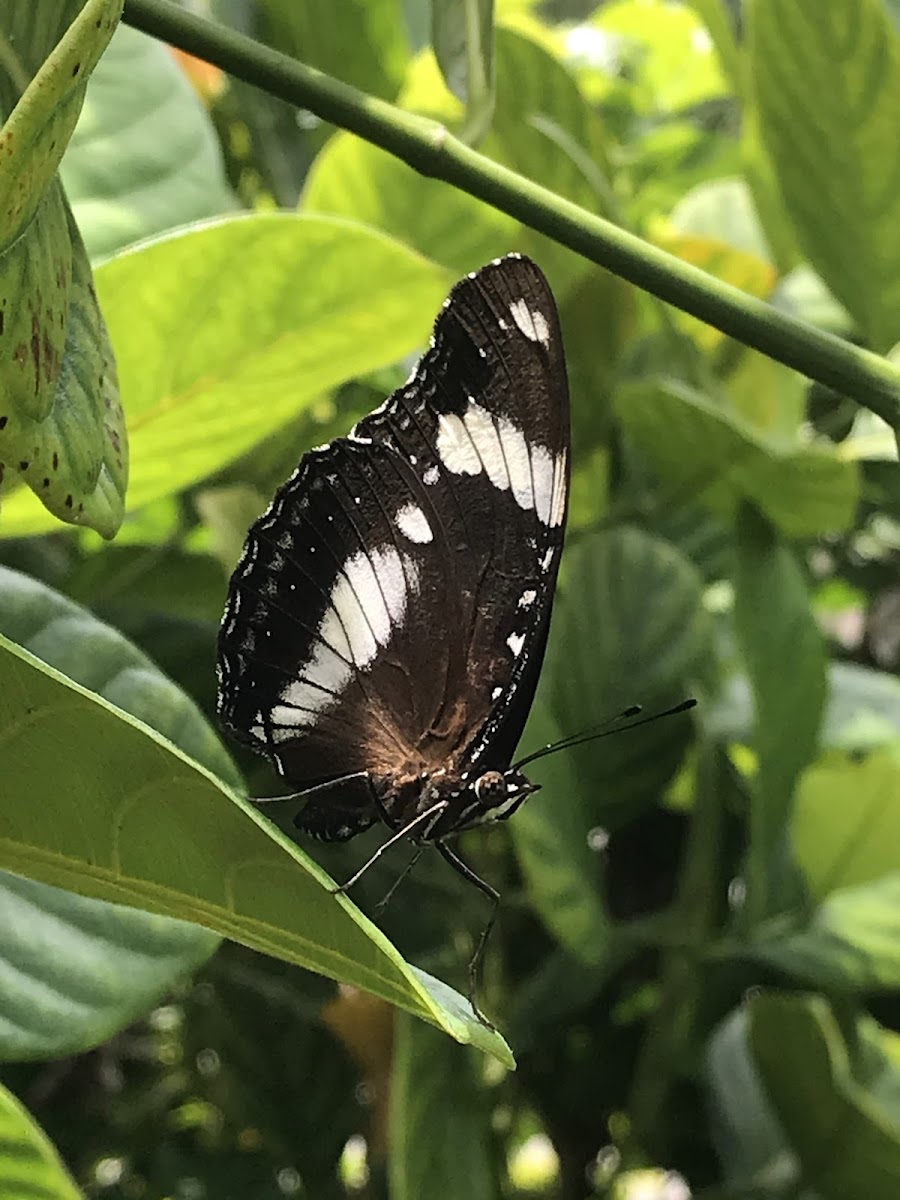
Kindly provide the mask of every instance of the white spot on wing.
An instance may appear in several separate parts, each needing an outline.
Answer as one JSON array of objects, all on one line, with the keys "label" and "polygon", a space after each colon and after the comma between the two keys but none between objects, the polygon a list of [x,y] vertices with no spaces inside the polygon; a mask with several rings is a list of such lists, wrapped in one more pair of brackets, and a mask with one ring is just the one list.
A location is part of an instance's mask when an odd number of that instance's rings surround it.
[{"label": "white spot on wing", "polygon": [[528,608],[534,603],[537,594],[534,589],[528,589],[523,592],[518,601],[518,607],[524,609]]},{"label": "white spot on wing", "polygon": [[493,485],[501,490],[511,490],[516,503],[524,510],[534,509],[543,524],[559,524],[564,510],[565,490],[564,456],[554,459],[547,447],[536,444],[529,445],[522,430],[506,418],[494,415],[470,399],[462,417],[443,413],[439,419],[437,450],[446,468],[453,473],[475,475],[484,470]]},{"label": "white spot on wing", "polygon": [[529,309],[524,299],[520,299],[510,304],[510,312],[519,330],[530,340],[549,348],[549,325],[544,315],[538,310]]},{"label": "white spot on wing", "polygon": [[564,448],[556,458],[553,483],[553,491],[549,514],[549,526],[558,527],[563,521],[566,507],[567,481],[566,472],[567,452]]},{"label": "white spot on wing", "polygon": [[398,511],[394,519],[397,526],[406,538],[413,542],[423,544],[430,543],[433,539],[433,533],[424,512],[416,504],[408,503]]},{"label": "white spot on wing", "polygon": [[301,666],[298,677],[285,687],[269,715],[273,726],[299,727],[314,724],[319,714],[333,705],[352,677],[355,669],[363,669],[371,663],[381,646],[387,645],[393,629],[402,623],[405,616],[409,589],[417,590],[419,582],[416,566],[391,545],[370,552],[360,551],[347,560],[332,589],[328,606],[320,624],[310,659]]},{"label": "white spot on wing", "polygon": [[433,464],[427,468],[423,474],[423,481],[425,484],[430,486],[437,482],[440,473],[438,467]]},{"label": "white spot on wing", "polygon": [[516,658],[520,654],[525,642],[525,638],[524,634],[517,634],[513,633],[508,637],[506,643]]},{"label": "white spot on wing", "polygon": [[482,463],[463,422],[458,416],[451,414],[441,414],[439,418],[439,427],[437,439],[437,448],[439,456],[447,469],[455,474],[478,475],[482,469]]}]

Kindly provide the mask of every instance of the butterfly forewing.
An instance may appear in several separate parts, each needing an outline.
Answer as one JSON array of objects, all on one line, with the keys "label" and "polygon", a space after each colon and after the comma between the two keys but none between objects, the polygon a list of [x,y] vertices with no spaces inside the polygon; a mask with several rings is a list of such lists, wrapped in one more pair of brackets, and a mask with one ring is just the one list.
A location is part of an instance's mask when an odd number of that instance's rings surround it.
[{"label": "butterfly forewing", "polygon": [[[437,320],[431,347],[408,382],[344,438],[308,455],[251,531],[232,583],[219,645],[221,719],[239,737],[267,756],[297,790],[358,771],[376,780],[406,780],[439,770],[464,780],[479,770],[507,768],[528,714],[542,661],[564,530],[568,487],[569,418],[566,376],[555,304],[543,275],[531,261],[514,255],[489,265],[455,287]],[[371,790],[358,782],[310,801],[297,823],[322,837],[347,837],[379,818]]]}]

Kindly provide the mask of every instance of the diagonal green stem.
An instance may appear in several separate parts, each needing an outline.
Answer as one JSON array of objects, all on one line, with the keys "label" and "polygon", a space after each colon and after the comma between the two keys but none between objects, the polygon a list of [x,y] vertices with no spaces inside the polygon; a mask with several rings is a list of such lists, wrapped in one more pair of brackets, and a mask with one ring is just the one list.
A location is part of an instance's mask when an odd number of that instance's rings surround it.
[{"label": "diagonal green stem", "polygon": [[848,395],[900,430],[900,371],[887,360],[802,322],[674,257],[467,147],[437,122],[412,114],[364,93],[225,27],[194,16],[167,0],[126,0],[124,14],[129,24],[207,60],[248,83],[300,107],[387,150],[424,175],[440,179],[487,202],[645,290],[807,376]]}]

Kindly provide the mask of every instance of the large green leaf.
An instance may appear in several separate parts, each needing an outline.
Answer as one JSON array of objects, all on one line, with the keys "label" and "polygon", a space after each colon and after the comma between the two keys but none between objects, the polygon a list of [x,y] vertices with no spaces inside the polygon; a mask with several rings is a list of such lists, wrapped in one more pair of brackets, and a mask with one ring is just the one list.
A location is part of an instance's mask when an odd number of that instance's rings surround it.
[{"label": "large green leaf", "polygon": [[900,739],[896,739],[893,750],[883,749],[862,758],[834,753],[817,762],[804,773],[799,784],[791,820],[791,838],[794,855],[813,894],[822,897],[835,890],[870,882],[900,866]]},{"label": "large green leaf", "polygon": [[[97,285],[115,347],[132,440],[132,467],[128,501],[130,511],[199,482],[284,426],[326,391],[355,376],[398,359],[422,343],[451,280],[446,272],[385,237],[342,221],[283,214],[229,218],[159,240],[112,259],[97,271]],[[42,532],[50,522],[26,494],[17,494],[6,501],[0,531],[9,536]]]},{"label": "large green leaf", "polygon": [[454,1037],[475,1043],[509,1063],[510,1055],[500,1036],[479,1023],[460,997],[409,968],[381,934],[343,895],[331,896],[328,877],[244,799],[149,728],[43,664],[12,643],[0,637],[0,741],[3,746],[5,817],[0,843],[0,866],[43,882],[194,922],[252,947],[370,991],[439,1025]]},{"label": "large green leaf", "polygon": [[737,526],[737,567],[735,577],[735,630],[753,690],[756,710],[756,746],[760,762],[754,802],[753,831],[750,853],[758,868],[768,860],[788,818],[795,782],[815,753],[826,691],[826,657],[821,637],[810,609],[806,584],[798,561],[765,518],[748,503],[740,508]]},{"label": "large green leaf", "polygon": [[432,1193],[435,1181],[440,1181],[440,1195],[448,1200],[489,1200],[497,1195],[497,1182],[492,1168],[488,1138],[489,1120],[485,1107],[485,1091],[479,1079],[479,1063],[468,1048],[455,1045],[425,1026],[402,1016],[397,1024],[390,1094],[390,1151],[389,1166],[392,1200],[417,1200]]},{"label": "large green leaf", "polygon": [[68,522],[89,525],[110,538],[121,523],[127,471],[127,446],[112,352],[93,288],[87,257],[58,180],[57,168],[80,111],[87,79],[107,44],[121,13],[121,0],[89,0],[71,23],[58,26],[59,43],[29,81],[28,48],[9,41],[13,28],[3,28],[8,49],[0,69],[7,103],[22,90],[0,133],[4,170],[0,178],[0,282],[4,298],[0,307],[0,392],[0,482],[5,469],[16,470],[45,507],[44,525],[53,527],[48,512]]},{"label": "large green leaf", "polygon": [[896,1103],[889,1105],[880,1093],[893,1091],[895,1098],[900,1084],[897,1066],[889,1063],[887,1037],[869,1017],[859,1020],[854,1031],[855,1046],[852,1052],[844,1040],[838,1022],[823,997],[759,994],[748,1005],[749,1041],[761,1080],[781,1124],[801,1162],[803,1180],[826,1200],[895,1200],[900,1172],[900,1115]]},{"label": "large green leaf", "polygon": [[0,1086],[0,1194],[7,1200],[83,1200],[83,1195],[66,1171],[51,1143],[26,1110],[9,1091]]},{"label": "large green leaf", "polygon": [[837,458],[833,452],[812,447],[786,448],[780,441],[770,440],[736,414],[673,378],[624,384],[616,393],[616,408],[623,424],[677,489],[676,498],[698,495],[709,505],[732,516],[741,497],[750,498],[788,537],[806,537],[846,527],[854,516],[859,487],[856,465]]},{"label": "large green leaf", "polygon": [[[542,694],[564,737],[611,718],[637,702],[648,712],[684,698],[691,683],[709,678],[713,628],[701,600],[702,584],[694,567],[668,544],[636,528],[626,527],[585,536],[568,550],[558,596]],[[596,824],[619,823],[658,797],[678,766],[691,730],[687,718],[671,718],[629,733],[623,730],[565,752],[574,762],[589,819],[584,835]],[[565,795],[535,798],[535,804],[571,803]]]},{"label": "large green leaf", "polygon": [[230,211],[236,204],[224,176],[221,149],[208,114],[170,50],[157,41],[126,26],[120,26],[90,80],[82,112],[61,165],[61,178],[89,253],[93,259],[113,253],[129,243],[199,219]]},{"label": "large green leaf", "polygon": [[895,340],[900,321],[900,194],[896,140],[897,114],[900,110],[900,35],[889,20],[881,0],[797,0],[787,5],[778,0],[756,0],[750,10],[750,58],[762,131],[802,247],[812,263],[876,349],[886,351]]}]

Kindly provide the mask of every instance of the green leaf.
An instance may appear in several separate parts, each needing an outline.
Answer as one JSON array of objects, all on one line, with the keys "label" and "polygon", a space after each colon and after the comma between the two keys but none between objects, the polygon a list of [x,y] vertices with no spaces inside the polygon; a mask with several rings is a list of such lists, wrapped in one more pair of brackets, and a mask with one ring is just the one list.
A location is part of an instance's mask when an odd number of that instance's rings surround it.
[{"label": "green leaf", "polygon": [[[341,10],[336,10],[331,0],[305,0],[301,5],[294,0],[260,0],[260,34],[269,44],[311,66],[373,95],[393,100],[396,96],[409,55],[402,14],[395,0],[342,0]],[[343,36],[351,30],[353,36]]]},{"label": "green leaf", "polygon": [[799,1164],[788,1146],[763,1088],[748,1045],[747,1009],[741,1008],[732,1012],[716,1029],[707,1043],[704,1072],[709,1093],[713,1140],[728,1182],[737,1194],[781,1195],[799,1180]]},{"label": "green leaf", "polygon": [[90,256],[95,259],[115,252],[129,243],[199,219],[232,210],[236,203],[224,176],[220,144],[204,106],[168,47],[126,26],[120,26],[90,79],[82,112],[61,165],[61,178]]},{"label": "green leaf", "polygon": [[792,931],[782,919],[760,925],[758,937],[748,945],[752,956],[794,977],[821,988],[860,992],[900,989],[900,871],[895,870],[874,882],[831,892],[802,929]]},{"label": "green leaf", "polygon": [[694,9],[705,25],[716,49],[722,68],[734,90],[739,92],[743,70],[732,24],[732,16],[726,0],[688,0],[689,6]]},{"label": "green leaf", "polygon": [[116,27],[122,0],[88,0],[27,86],[28,66],[11,51],[4,61],[3,91],[10,99],[16,85],[25,88],[0,132],[4,169],[0,182],[0,415],[0,482],[5,469],[15,470],[49,512],[42,513],[44,528],[55,525],[48,513],[68,522],[90,526],[110,538],[121,523],[127,471],[127,446],[112,352],[95,296],[86,254],[55,172],[80,111],[87,79]]},{"label": "green leaf", "polygon": [[83,1195],[68,1174],[49,1140],[27,1111],[11,1093],[0,1085],[0,1192],[5,1200],[83,1200]]},{"label": "green leaf", "polygon": [[431,0],[432,42],[436,59],[449,89],[466,104],[466,122],[459,136],[466,142],[477,142],[489,127],[494,106],[493,35],[494,0]]},{"label": "green leaf", "polygon": [[[8,810],[0,842],[0,866],[43,882],[194,922],[249,946],[366,990],[435,1023],[459,1040],[471,1041],[510,1064],[511,1056],[501,1037],[478,1022],[460,997],[410,970],[378,930],[342,895],[329,894],[333,884],[323,872],[248,803],[149,728],[59,674],[4,638],[0,638],[0,736],[4,758],[4,789]],[[60,787],[60,760],[68,764],[66,787]],[[459,1006],[448,1010],[447,995]]]},{"label": "green leaf", "polygon": [[[202,928],[77,896],[0,872],[0,989],[5,998],[4,1020],[0,1025],[0,1057],[9,1060],[76,1053],[101,1042],[148,1010],[175,980],[209,957],[219,941]],[[223,747],[195,705],[122,636],[59,594],[20,573],[0,567],[0,632],[65,674],[148,723],[237,787],[240,779]]]},{"label": "green leaf", "polygon": [[750,498],[788,537],[805,537],[847,527],[853,519],[859,491],[857,466],[839,459],[832,451],[809,447],[790,449],[768,439],[736,414],[673,378],[625,384],[616,393],[616,409],[624,426],[651,457],[662,473],[677,486],[676,499],[686,495],[697,496],[713,508],[733,517],[740,498]]},{"label": "green leaf", "polygon": [[791,819],[791,840],[795,859],[803,871],[812,894],[821,898],[836,890],[870,882],[898,868],[900,861],[900,741],[898,737],[893,751],[876,751],[860,761],[857,756],[830,754],[809,768],[801,778]]},{"label": "green leaf", "polygon": [[490,1200],[498,1194],[498,1182],[494,1176],[488,1139],[489,1117],[485,1102],[485,1091],[479,1080],[479,1062],[468,1048],[456,1045],[424,1025],[403,1017],[397,1022],[390,1093],[390,1144],[389,1171],[392,1200],[417,1200],[432,1193],[434,1182],[440,1180],[440,1194],[448,1200]]},{"label": "green leaf", "polygon": [[[749,1041],[762,1082],[784,1131],[800,1160],[803,1180],[826,1200],[895,1200],[900,1172],[900,1119],[890,1113],[877,1094],[875,1071],[859,1071],[860,1060],[852,1061],[836,1018],[823,998],[762,993],[748,1003]],[[878,1072],[891,1071],[897,1088],[897,1067],[887,1067],[885,1037],[870,1018],[858,1020],[855,1033],[870,1062],[878,1062]]]},{"label": "green leaf", "polygon": [[736,635],[751,682],[756,708],[756,746],[760,762],[753,813],[754,827],[750,853],[758,865],[767,860],[788,819],[796,779],[815,753],[826,691],[826,659],[822,640],[810,608],[806,584],[797,560],[763,516],[748,503],[739,510],[737,526],[737,566],[735,576],[735,619]]},{"label": "green leaf", "polygon": [[648,114],[675,113],[728,93],[728,89],[714,46],[700,19],[687,5],[673,5],[664,0],[615,0],[599,6],[589,22],[620,41],[616,47],[619,69],[633,80],[632,97],[639,112]]},{"label": "green leaf", "polygon": [[[831,661],[828,665],[828,698],[819,741],[823,748],[841,750],[847,753],[869,752],[879,747],[896,743],[900,734],[900,681],[888,674],[851,663]],[[710,733],[721,739],[749,744],[753,738],[753,698],[746,675],[733,674],[704,712]]]},{"label": "green leaf", "polygon": [[[331,212],[374,225],[409,243],[434,260],[466,272],[513,248],[532,254],[556,284],[568,284],[586,265],[570,252],[481,201],[424,176],[384,152],[344,133],[330,141],[311,169],[303,197],[305,211]],[[568,72],[545,47],[517,31],[498,27],[496,33],[495,54],[498,91],[490,136],[479,146],[482,153],[535,179],[575,202],[606,212],[609,208],[605,137],[601,124]],[[404,106],[453,125],[460,120],[459,105],[443,86],[434,60],[422,55],[411,74],[401,100]],[[565,298],[557,287],[557,300]]]},{"label": "green leaf", "polygon": [[733,178],[719,178],[698,185],[686,193],[669,214],[669,221],[679,232],[715,238],[764,262],[771,262],[771,251],[753,205],[752,196],[745,180]]},{"label": "green leaf", "polygon": [[897,185],[896,124],[900,103],[900,35],[889,20],[881,0],[833,0],[824,6],[817,0],[799,0],[786,6],[779,0],[756,0],[750,15],[750,58],[763,134],[802,247],[811,262],[875,348],[883,352],[894,342],[900,321],[900,189]]},{"label": "green leaf", "polygon": [[[529,776],[544,789],[520,809],[509,825],[529,896],[539,917],[560,942],[586,963],[600,963],[608,950],[609,922],[600,888],[601,874],[599,855],[589,843],[593,815],[584,801],[584,789],[576,772],[573,754],[561,751],[528,769]],[[559,741],[560,731],[547,706],[543,692],[534,705],[522,741],[523,747],[538,747]]]},{"label": "green leaf", "polygon": [[100,1044],[147,1012],[175,983],[209,958],[219,944],[218,938],[199,926],[88,898],[0,871],[0,990],[3,996],[3,1017],[0,1023],[0,1060],[51,1059],[85,1051]]},{"label": "green leaf", "polygon": [[[164,238],[119,256],[97,270],[97,286],[116,350],[132,440],[132,466],[128,500],[130,511],[199,482],[287,424],[326,391],[359,374],[397,360],[423,342],[450,281],[445,271],[385,237],[341,221],[281,213],[231,218]],[[25,494],[15,494],[4,503],[2,530],[7,536],[38,533],[48,528],[49,521]]]},{"label": "green leaf", "polygon": [[[701,600],[702,584],[696,569],[671,546],[636,528],[624,527],[583,537],[568,550],[557,600],[542,690],[556,726],[567,736],[616,717],[626,707],[639,702],[648,714],[685,697],[691,682],[708,677],[712,651],[712,626]],[[589,819],[584,835],[595,825],[619,824],[656,799],[678,767],[689,736],[690,724],[685,718],[671,718],[632,732],[619,731],[566,752],[579,776]],[[553,804],[556,798],[535,798],[535,804]]]},{"label": "green leaf", "polygon": [[303,212],[342,216],[382,230],[412,246],[431,259],[462,273],[478,269],[487,261],[514,248],[520,227],[516,220],[464,192],[448,187],[441,181],[425,177],[389,153],[350,134],[339,131],[316,158],[308,175],[302,198]]}]

